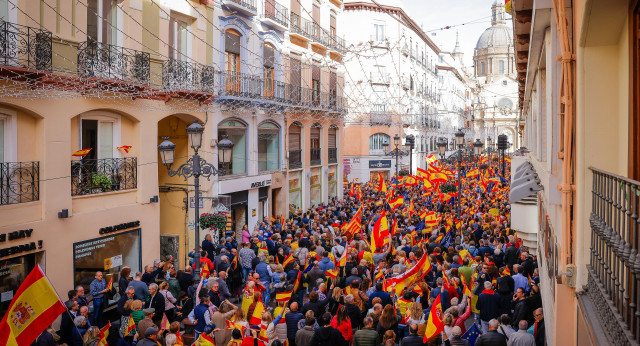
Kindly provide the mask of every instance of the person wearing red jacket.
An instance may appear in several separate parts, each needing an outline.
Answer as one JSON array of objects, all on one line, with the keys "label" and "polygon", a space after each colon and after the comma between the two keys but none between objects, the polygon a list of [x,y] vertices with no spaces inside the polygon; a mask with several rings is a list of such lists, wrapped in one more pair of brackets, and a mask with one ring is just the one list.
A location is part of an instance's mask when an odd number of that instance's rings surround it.
[{"label": "person wearing red jacket", "polygon": [[353,336],[353,331],[351,321],[348,315],[346,306],[339,306],[336,316],[333,317],[330,323],[331,327],[338,329],[341,333],[347,342],[351,343]]}]

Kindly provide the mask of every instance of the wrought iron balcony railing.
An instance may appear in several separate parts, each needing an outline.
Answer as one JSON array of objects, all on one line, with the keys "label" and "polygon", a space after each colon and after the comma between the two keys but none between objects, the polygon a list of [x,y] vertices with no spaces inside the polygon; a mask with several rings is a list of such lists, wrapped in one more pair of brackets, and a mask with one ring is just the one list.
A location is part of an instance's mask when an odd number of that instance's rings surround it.
[{"label": "wrought iron balcony railing", "polygon": [[7,66],[11,66],[39,70],[51,71],[52,67],[52,33],[47,30],[20,25],[4,21],[0,21],[0,64]]},{"label": "wrought iron balcony railing", "polygon": [[329,148],[328,151],[328,163],[337,163],[337,148]]},{"label": "wrought iron balcony railing", "polygon": [[329,35],[326,30],[325,30],[317,23],[311,23],[312,32],[311,33],[311,37],[312,41],[320,44],[325,47],[329,48],[330,46],[330,39]]},{"label": "wrought iron balcony railing", "polygon": [[0,205],[16,204],[30,202],[39,200],[39,162],[0,162]]},{"label": "wrought iron balcony railing", "polygon": [[381,114],[386,113],[386,105],[384,104],[373,104],[371,108],[371,113],[376,114]]},{"label": "wrought iron balcony railing", "polygon": [[288,167],[290,170],[293,169],[297,169],[302,167],[302,150],[289,150],[288,155],[289,153],[288,162]]},{"label": "wrought iron balcony railing", "polygon": [[390,114],[376,113],[371,113],[369,116],[371,125],[383,125],[390,126],[392,123],[392,118]]},{"label": "wrought iron balcony railing", "polygon": [[171,90],[190,91],[214,93],[215,88],[215,71],[213,66],[207,66],[197,63],[182,61],[171,58],[163,62],[162,73],[163,86],[167,89]]},{"label": "wrought iron balcony railing", "polygon": [[384,37],[379,37],[376,35],[370,35],[370,40],[373,48],[374,47],[380,48],[384,48],[388,49],[390,47],[389,40]]},{"label": "wrought iron balcony railing", "polygon": [[292,33],[300,35],[310,39],[312,35],[313,29],[313,23],[310,21],[291,11],[291,29],[290,29]]},{"label": "wrought iron balcony railing", "polygon": [[228,7],[239,10],[246,14],[251,15],[257,15],[257,0],[223,0],[223,4]]},{"label": "wrought iron balcony railing", "polygon": [[321,153],[321,148],[310,148],[310,165],[313,166],[321,165],[322,164]]},{"label": "wrought iron balcony railing", "polygon": [[148,53],[104,43],[101,43],[94,40],[89,40],[80,44],[78,48],[78,70],[81,76],[120,80],[142,84],[150,84],[150,54]]},{"label": "wrought iron balcony railing", "polygon": [[76,196],[96,194],[114,191],[134,189],[137,188],[137,158],[121,158],[89,159],[75,160],[71,162],[71,192],[72,196]]},{"label": "wrought iron balcony railing", "polygon": [[289,18],[288,14],[290,13],[288,8],[276,2],[276,0],[264,0],[263,14],[263,18],[268,19],[286,28],[290,27],[289,26]]},{"label": "wrought iron balcony railing", "polygon": [[264,80],[259,77],[260,76],[225,71],[219,72],[218,95],[219,97],[230,96],[252,99],[262,99],[264,86],[266,95],[273,93],[272,90],[267,89],[270,87],[273,88],[273,80]]},{"label": "wrought iron balcony railing", "polygon": [[587,295],[592,301],[597,312],[597,317],[614,345],[630,345],[640,343],[640,253],[640,182],[597,169],[591,168],[593,175],[592,200],[592,209],[590,217],[591,232],[590,263],[587,267],[588,271],[588,283],[585,289]]}]

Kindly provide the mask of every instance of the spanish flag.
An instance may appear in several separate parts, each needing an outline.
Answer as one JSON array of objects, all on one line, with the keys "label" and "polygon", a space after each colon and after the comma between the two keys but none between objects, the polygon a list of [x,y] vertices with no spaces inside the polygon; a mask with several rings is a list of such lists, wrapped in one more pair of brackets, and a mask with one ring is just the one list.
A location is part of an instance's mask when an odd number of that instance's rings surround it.
[{"label": "spanish flag", "polygon": [[159,326],[160,332],[164,331],[169,329],[170,324],[166,316],[167,315],[163,313],[163,316]]},{"label": "spanish flag", "polygon": [[210,270],[206,262],[202,262],[203,265],[201,269],[201,276],[205,278],[206,279],[208,279],[210,275]]},{"label": "spanish flag", "polygon": [[110,292],[113,288],[113,277],[112,275],[109,281],[106,286],[106,287]]},{"label": "spanish flag", "polygon": [[376,248],[378,247],[382,248],[389,240],[389,232],[388,223],[385,211],[382,211],[379,217],[374,226],[371,236],[371,252],[376,254]]},{"label": "spanish flag", "polygon": [[479,169],[477,168],[472,170],[471,170],[466,174],[466,178],[474,178],[479,176],[480,174]]},{"label": "spanish flag", "polygon": [[137,327],[134,320],[132,316],[130,316],[128,322],[124,335],[126,336],[130,334],[130,332],[131,332],[137,328]]},{"label": "spanish flag", "polygon": [[176,344],[173,345],[184,346],[184,342],[180,334],[180,330],[176,331]]},{"label": "spanish flag", "polygon": [[83,149],[76,151],[72,154],[72,156],[79,157],[83,157],[87,155],[92,149],[93,148],[89,148],[87,149]]},{"label": "spanish flag", "polygon": [[426,343],[435,336],[444,330],[443,316],[443,312],[441,302],[441,295],[438,295],[432,305],[429,315],[426,329],[425,334],[423,339],[423,343],[427,344]]},{"label": "spanish flag", "polygon": [[293,254],[289,254],[284,260],[282,264],[283,268],[286,268],[286,266],[294,261]]},{"label": "spanish flag", "polygon": [[428,164],[431,165],[437,162],[438,161],[436,157],[432,154],[428,156],[425,159]]},{"label": "spanish flag", "polygon": [[419,178],[429,178],[429,173],[427,171],[420,168],[417,168],[417,172],[416,176]]},{"label": "spanish flag", "polygon": [[425,226],[431,227],[437,225],[437,218],[435,214],[436,213],[432,211],[430,212],[425,214],[424,218],[425,224]]},{"label": "spanish flag", "polygon": [[123,150],[127,153],[129,153],[129,152],[132,147],[133,146],[128,145],[124,145],[124,146],[117,147],[118,150]]},{"label": "spanish flag", "polygon": [[394,289],[397,295],[401,294],[405,287],[412,287],[423,278],[431,271],[432,266],[428,256],[422,256],[418,262],[412,267],[403,273],[393,278],[389,279],[387,285],[386,290]]},{"label": "spanish flag", "polygon": [[328,270],[325,273],[328,278],[336,279],[335,278],[337,277],[338,273],[338,269],[336,268]]},{"label": "spanish flag", "polygon": [[417,179],[411,176],[407,176],[405,180],[405,185],[408,186],[414,186],[418,185]]},{"label": "spanish flag", "polygon": [[338,261],[337,265],[338,267],[342,267],[346,265],[347,258],[349,250],[349,249],[348,245],[347,245],[341,257]]},{"label": "spanish flag", "polygon": [[[294,282],[294,287],[293,291],[296,292],[298,291],[300,285],[302,272],[299,270],[298,269],[298,274],[296,280]],[[257,325],[257,323],[253,323],[251,324]]]},{"label": "spanish flag", "polygon": [[272,215],[270,219],[272,224],[275,223],[276,219],[274,216],[273,217]]},{"label": "spanish flag", "polygon": [[226,326],[225,330],[226,329],[230,329],[231,330],[236,329],[240,330],[242,335],[244,335],[246,327],[242,325],[229,320],[225,320]]},{"label": "spanish flag", "polygon": [[376,272],[374,281],[376,282],[380,280],[384,279],[384,274],[382,268],[378,268],[378,271]]},{"label": "spanish flag", "polygon": [[60,300],[38,264],[20,285],[8,307],[7,312],[0,323],[0,345],[29,345],[62,313],[66,312],[66,308]]},{"label": "spanish flag", "polygon": [[502,273],[503,274],[509,276],[511,276],[511,273],[507,265]]},{"label": "spanish flag", "polygon": [[379,173],[379,184],[378,191],[383,192],[387,192],[387,188],[381,173]]},{"label": "spanish flag", "polygon": [[215,340],[208,336],[204,333],[202,333],[199,338],[195,341],[194,345],[201,346],[215,346]]},{"label": "spanish flag", "polygon": [[100,338],[97,344],[99,346],[108,346],[107,339],[107,338],[109,334],[109,329],[111,326],[110,320],[104,327],[100,329]]},{"label": "spanish flag", "polygon": [[265,310],[264,304],[261,302],[257,302],[255,306],[255,308],[251,317],[250,318],[249,323],[252,325],[258,325],[261,323],[262,319],[262,315]]},{"label": "spanish flag", "polygon": [[404,200],[403,196],[399,196],[399,197],[389,201],[389,205],[394,209],[404,204]]},{"label": "spanish flag", "polygon": [[281,302],[289,301],[291,298],[293,292],[293,288],[291,291],[285,292],[280,292],[276,293],[276,301]]}]

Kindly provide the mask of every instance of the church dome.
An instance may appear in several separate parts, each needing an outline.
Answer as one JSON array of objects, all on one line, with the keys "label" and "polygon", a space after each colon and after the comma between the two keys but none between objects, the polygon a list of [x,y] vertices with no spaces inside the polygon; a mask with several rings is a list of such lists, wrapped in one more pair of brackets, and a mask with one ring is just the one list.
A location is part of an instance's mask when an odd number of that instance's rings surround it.
[{"label": "church dome", "polygon": [[479,50],[480,49],[495,48],[507,48],[513,46],[513,36],[511,28],[505,25],[497,25],[489,27],[485,30],[478,40],[475,48]]}]

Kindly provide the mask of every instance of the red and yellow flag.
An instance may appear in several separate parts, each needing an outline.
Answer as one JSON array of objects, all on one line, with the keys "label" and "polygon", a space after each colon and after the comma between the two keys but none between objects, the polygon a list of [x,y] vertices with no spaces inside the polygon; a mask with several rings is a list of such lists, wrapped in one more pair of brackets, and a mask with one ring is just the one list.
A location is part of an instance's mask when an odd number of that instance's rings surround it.
[{"label": "red and yellow flag", "polygon": [[427,344],[426,343],[435,336],[444,330],[443,314],[440,296],[439,294],[432,305],[427,322],[427,326],[423,340],[423,343]]},{"label": "red and yellow flag", "polygon": [[163,313],[163,315],[162,319],[160,323],[160,332],[164,331],[169,329],[170,324],[166,316],[167,315]]},{"label": "red and yellow flag", "polygon": [[83,157],[87,155],[92,149],[93,148],[89,148],[87,149],[83,149],[75,151],[72,155],[72,156],[79,157]]},{"label": "red and yellow flag", "polygon": [[285,292],[280,292],[276,293],[276,301],[281,302],[285,302],[290,300],[293,292],[293,288],[291,291]]},{"label": "red and yellow flag", "polygon": [[210,275],[210,270],[206,262],[203,262],[202,265],[203,265],[201,269],[201,276],[205,278],[206,279],[208,279]]},{"label": "red and yellow flag", "polygon": [[282,264],[283,268],[286,268],[286,266],[294,261],[293,254],[289,254],[284,260]]},{"label": "red and yellow flag", "polygon": [[396,198],[391,200],[388,202],[391,207],[392,208],[394,209],[404,204],[404,200],[403,196],[400,196]]},{"label": "red and yellow flag", "polygon": [[378,247],[382,248],[385,244],[389,242],[389,233],[388,222],[386,216],[386,212],[383,210],[380,215],[374,226],[373,230],[371,234],[371,252],[374,253],[376,252],[376,248]]},{"label": "red and yellow flag", "polygon": [[180,334],[180,330],[176,331],[176,344],[174,345],[180,346],[184,346],[184,342]]},{"label": "red and yellow flag", "polygon": [[113,277],[112,275],[109,281],[106,286],[107,289],[111,291],[113,288]]},{"label": "red and yellow flag", "polygon": [[107,338],[109,334],[109,329],[111,326],[110,320],[104,327],[100,329],[100,338],[97,344],[99,346],[108,346],[107,339]]},{"label": "red and yellow flag", "polygon": [[257,302],[255,306],[255,308],[251,317],[250,318],[249,323],[252,325],[258,325],[261,323],[262,319],[262,315],[265,310],[264,304],[261,302]]},{"label": "red and yellow flag", "polygon": [[204,333],[202,333],[199,338],[195,341],[194,345],[201,346],[215,346],[215,343],[214,339],[208,336]]},{"label": "red and yellow flag", "polygon": [[236,329],[240,330],[242,335],[246,334],[245,333],[246,328],[244,325],[236,323],[232,321],[228,320],[226,320],[226,328],[224,329],[229,329],[231,330]]},{"label": "red and yellow flag", "polygon": [[351,221],[345,226],[345,233],[353,236],[354,235],[361,230],[361,220],[363,209],[363,205],[361,205],[358,209]]},{"label": "red and yellow flag", "polygon": [[136,329],[136,324],[132,316],[130,316],[128,322],[124,335],[126,336],[130,334],[129,333]]},{"label": "red and yellow flag", "polygon": [[15,294],[0,325],[0,345],[29,345],[62,313],[66,312],[66,308],[60,300],[38,264],[30,273],[22,283]]},{"label": "red and yellow flag", "polygon": [[428,171],[424,170],[420,168],[417,168],[417,170],[416,177],[421,178],[429,178],[429,174]]},{"label": "red and yellow flag", "polygon": [[124,145],[124,146],[117,147],[118,150],[123,150],[127,153],[129,153],[129,152],[132,147],[133,146],[128,145]]},{"label": "red and yellow flag", "polygon": [[477,168],[475,169],[473,169],[468,172],[467,171],[466,178],[474,178],[479,176],[480,174],[479,169]]},{"label": "red and yellow flag", "polygon": [[405,272],[387,281],[387,290],[394,289],[397,295],[401,295],[403,290],[407,287],[412,287],[431,271],[431,263],[428,256],[422,256],[416,265],[412,267]]},{"label": "red and yellow flag", "polygon": [[379,184],[378,191],[381,192],[387,192],[387,188],[381,173],[379,173]]},{"label": "red and yellow flag", "polygon": [[326,277],[334,279],[337,277],[338,273],[339,272],[337,268],[332,269],[325,271]]}]

